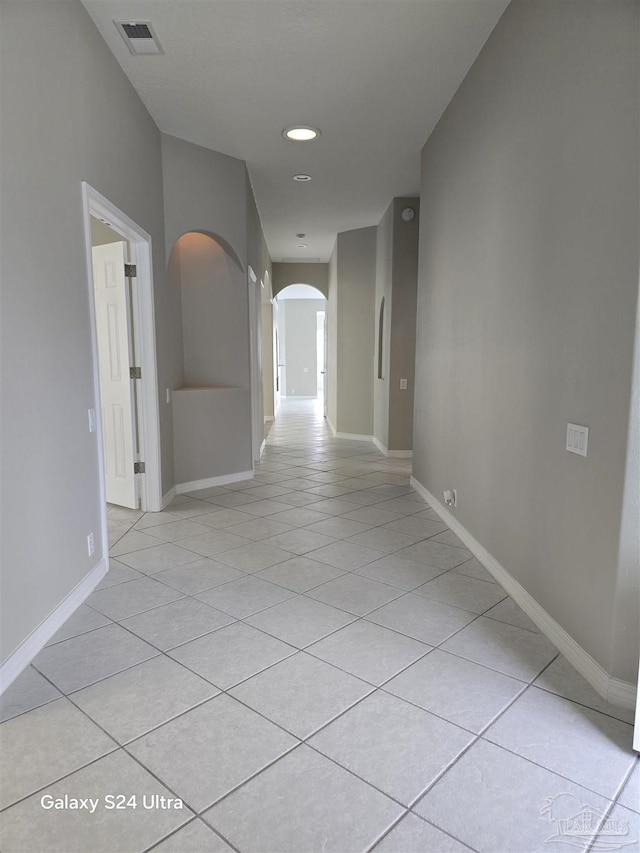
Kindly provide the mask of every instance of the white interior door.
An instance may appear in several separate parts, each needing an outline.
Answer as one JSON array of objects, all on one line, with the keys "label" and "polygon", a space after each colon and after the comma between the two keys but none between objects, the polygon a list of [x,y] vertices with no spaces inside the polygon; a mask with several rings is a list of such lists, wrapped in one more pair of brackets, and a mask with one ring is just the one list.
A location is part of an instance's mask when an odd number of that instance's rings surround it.
[{"label": "white interior door", "polygon": [[106,492],[106,500],[110,503],[133,508],[138,508],[137,478],[134,471],[136,449],[135,434],[135,413],[133,381],[130,376],[132,340],[125,272],[127,242],[118,242],[92,248],[98,351]]}]

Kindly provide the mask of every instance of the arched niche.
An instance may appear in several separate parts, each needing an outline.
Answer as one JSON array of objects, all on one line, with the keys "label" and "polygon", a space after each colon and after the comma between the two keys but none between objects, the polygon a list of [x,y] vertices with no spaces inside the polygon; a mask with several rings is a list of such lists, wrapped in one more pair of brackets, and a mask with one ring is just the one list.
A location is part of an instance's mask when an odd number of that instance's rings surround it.
[{"label": "arched niche", "polygon": [[185,386],[192,387],[249,387],[248,313],[247,290],[243,266],[235,250],[223,238],[203,231],[193,231],[184,233],[174,244],[169,261],[170,274],[181,295]]}]

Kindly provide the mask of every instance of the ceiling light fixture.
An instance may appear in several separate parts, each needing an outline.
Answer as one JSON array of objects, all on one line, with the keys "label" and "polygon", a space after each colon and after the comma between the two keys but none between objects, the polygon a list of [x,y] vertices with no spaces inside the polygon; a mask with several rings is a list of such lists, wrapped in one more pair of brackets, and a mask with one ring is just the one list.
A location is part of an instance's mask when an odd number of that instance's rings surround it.
[{"label": "ceiling light fixture", "polygon": [[297,233],[296,236],[297,238],[302,239],[307,236],[306,235],[305,233]]},{"label": "ceiling light fixture", "polygon": [[320,134],[319,129],[309,126],[293,126],[284,129],[282,133],[285,138],[294,141],[310,141],[316,139]]},{"label": "ceiling light fixture", "polygon": [[293,176],[293,180],[299,182],[307,182],[311,180],[312,179],[310,175],[302,174],[298,174]]},{"label": "ceiling light fixture", "polygon": [[297,246],[297,248],[307,248],[308,246],[308,244],[304,243],[298,243]]}]

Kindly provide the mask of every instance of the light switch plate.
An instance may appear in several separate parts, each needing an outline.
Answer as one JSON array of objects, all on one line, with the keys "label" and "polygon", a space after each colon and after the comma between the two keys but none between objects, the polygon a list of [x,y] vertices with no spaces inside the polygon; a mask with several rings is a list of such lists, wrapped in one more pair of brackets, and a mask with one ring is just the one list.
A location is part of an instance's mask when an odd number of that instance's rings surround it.
[{"label": "light switch plate", "polygon": [[566,450],[573,453],[586,457],[587,453],[589,429],[588,427],[571,423],[567,423]]}]

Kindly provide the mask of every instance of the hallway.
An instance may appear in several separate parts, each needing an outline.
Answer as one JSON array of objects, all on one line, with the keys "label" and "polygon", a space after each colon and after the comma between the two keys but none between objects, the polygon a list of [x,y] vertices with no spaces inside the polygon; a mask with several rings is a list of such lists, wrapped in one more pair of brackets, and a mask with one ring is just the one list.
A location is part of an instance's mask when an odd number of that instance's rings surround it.
[{"label": "hallway", "polygon": [[[565,817],[593,826],[569,839],[576,849],[592,849],[594,831],[607,815],[610,819],[600,841],[633,847],[640,835],[639,764],[631,749],[632,713],[603,703],[409,485],[411,461],[383,457],[368,443],[333,439],[316,400],[284,400],[254,479],[181,496],[164,512],[144,515],[115,507],[108,512],[113,544],[110,574],[0,700],[3,763],[0,844],[2,851],[239,851],[249,853],[324,851],[487,851],[521,853],[567,849]],[[95,809],[47,808],[44,797],[101,798]],[[152,795],[183,799],[184,809],[165,807]],[[120,808],[108,809],[106,795],[123,795]]]}]

